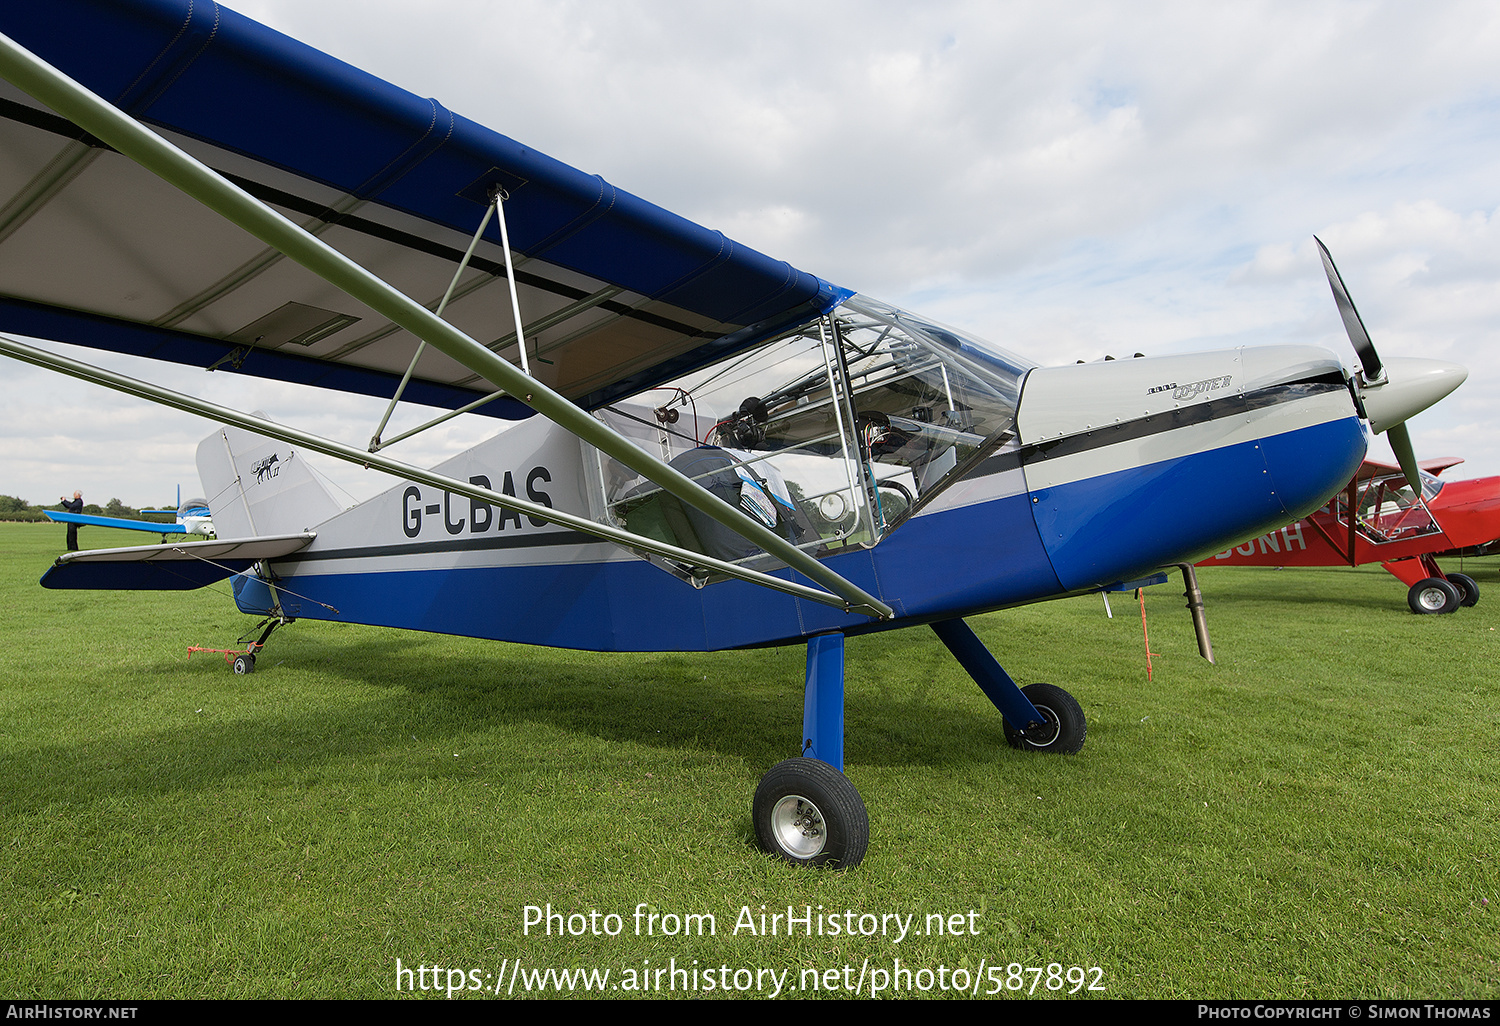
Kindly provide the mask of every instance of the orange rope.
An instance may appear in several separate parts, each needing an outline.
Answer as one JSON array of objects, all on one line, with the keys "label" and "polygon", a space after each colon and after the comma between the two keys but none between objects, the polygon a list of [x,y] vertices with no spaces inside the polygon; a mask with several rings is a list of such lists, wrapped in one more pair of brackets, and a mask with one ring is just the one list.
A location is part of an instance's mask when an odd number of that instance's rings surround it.
[{"label": "orange rope", "polygon": [[1144,598],[1144,588],[1138,588],[1137,593],[1140,603],[1143,632],[1143,640],[1145,649],[1148,683],[1152,681],[1153,670],[1152,665],[1152,655],[1161,655],[1150,650]]}]

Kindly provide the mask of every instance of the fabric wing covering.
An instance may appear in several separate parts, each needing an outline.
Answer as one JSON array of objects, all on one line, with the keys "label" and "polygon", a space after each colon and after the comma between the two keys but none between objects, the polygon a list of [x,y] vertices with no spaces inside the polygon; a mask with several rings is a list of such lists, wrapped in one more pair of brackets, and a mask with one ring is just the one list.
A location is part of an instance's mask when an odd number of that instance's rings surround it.
[{"label": "fabric wing covering", "polygon": [[[731,354],[830,307],[849,293],[647,202],[215,4],[194,0],[50,0],[3,5],[0,30],[419,302],[436,307],[485,212],[491,187],[501,185],[532,375],[589,410]],[[383,397],[392,396],[419,340],[0,81],[0,330],[181,363]],[[519,363],[498,226],[493,219],[443,316],[512,363]],[[428,346],[403,398],[452,410],[490,393],[494,386]],[[530,412],[511,399],[477,411],[514,418]]]}]

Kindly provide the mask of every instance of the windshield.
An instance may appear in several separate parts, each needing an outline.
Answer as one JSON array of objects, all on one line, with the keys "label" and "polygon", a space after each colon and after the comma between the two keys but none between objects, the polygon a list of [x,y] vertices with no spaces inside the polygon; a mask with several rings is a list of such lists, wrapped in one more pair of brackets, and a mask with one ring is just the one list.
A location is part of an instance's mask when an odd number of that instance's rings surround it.
[{"label": "windshield", "polygon": [[1403,475],[1388,475],[1368,480],[1363,485],[1359,495],[1358,512],[1358,525],[1368,537],[1377,542],[1390,542],[1438,532],[1439,528],[1424,503],[1434,500],[1444,484],[1433,475],[1421,470],[1422,502],[1418,501]]},{"label": "windshield", "polygon": [[[1020,383],[1033,364],[971,336],[863,297],[852,297],[828,315],[811,320],[753,350],[596,412],[600,419],[730,503],[818,557],[853,546],[873,546],[983,456],[1013,436]],[[628,529],[718,558],[760,565],[771,560],[761,550],[667,495],[614,460],[600,456],[599,477],[603,517]]]}]

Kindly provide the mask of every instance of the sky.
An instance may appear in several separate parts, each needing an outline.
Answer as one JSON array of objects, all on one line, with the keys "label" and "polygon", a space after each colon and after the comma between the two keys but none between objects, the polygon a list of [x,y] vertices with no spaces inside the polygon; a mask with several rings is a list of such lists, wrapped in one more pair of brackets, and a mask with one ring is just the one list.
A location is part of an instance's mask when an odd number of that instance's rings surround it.
[{"label": "sky", "polygon": [[[1500,476],[1500,7],[1491,2],[977,3],[561,2],[557,0],[245,0],[227,6],[651,201],[832,282],[968,330],[1043,364],[1283,342],[1322,344],[1355,364],[1311,239],[1327,242],[1382,357],[1431,357],[1465,364],[1471,377],[1454,395],[1409,422],[1418,457],[1464,456],[1452,477]],[[0,370],[0,491],[43,504],[82,488],[88,502],[162,503],[197,489],[193,450],[212,424],[9,361]],[[358,445],[369,439],[383,402],[91,353],[82,358]],[[432,464],[494,432],[495,421],[462,418],[401,448],[401,459]],[[356,499],[390,484],[375,473],[336,465],[330,475]]]}]

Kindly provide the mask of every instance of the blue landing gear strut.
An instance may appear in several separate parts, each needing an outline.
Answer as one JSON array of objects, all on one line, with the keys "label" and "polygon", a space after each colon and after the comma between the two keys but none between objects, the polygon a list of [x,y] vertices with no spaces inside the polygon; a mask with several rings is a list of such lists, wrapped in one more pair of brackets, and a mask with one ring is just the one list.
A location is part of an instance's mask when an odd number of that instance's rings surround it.
[{"label": "blue landing gear strut", "polygon": [[1051,684],[1037,683],[1020,689],[962,618],[933,622],[932,627],[939,638],[1002,714],[1008,743],[1017,748],[1066,754],[1077,753],[1085,743],[1086,723],[1081,707],[1066,691]]},{"label": "blue landing gear strut", "polygon": [[866,851],[869,834],[868,815],[859,793],[843,774],[844,678],[844,637],[840,634],[819,635],[808,640],[801,757],[786,760],[773,767],[761,780],[752,803],[752,816],[759,844],[772,855],[795,864],[833,866],[844,869],[858,865]]},{"label": "blue landing gear strut", "polygon": [[810,637],[807,648],[802,743],[802,756],[823,761],[842,773],[844,766],[843,748],[844,718],[844,637],[841,633]]}]

